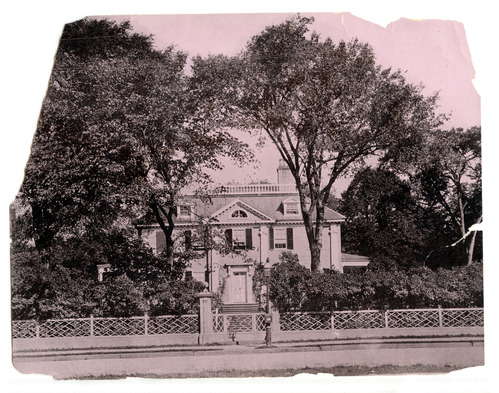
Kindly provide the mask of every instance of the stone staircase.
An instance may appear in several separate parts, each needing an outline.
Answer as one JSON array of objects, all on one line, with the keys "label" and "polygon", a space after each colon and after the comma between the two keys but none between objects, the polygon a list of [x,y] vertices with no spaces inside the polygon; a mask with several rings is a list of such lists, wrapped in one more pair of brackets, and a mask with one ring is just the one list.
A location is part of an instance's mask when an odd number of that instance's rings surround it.
[{"label": "stone staircase", "polygon": [[235,304],[226,304],[222,305],[221,312],[221,313],[226,314],[255,314],[264,312],[258,307],[260,306],[256,303],[237,303]]}]

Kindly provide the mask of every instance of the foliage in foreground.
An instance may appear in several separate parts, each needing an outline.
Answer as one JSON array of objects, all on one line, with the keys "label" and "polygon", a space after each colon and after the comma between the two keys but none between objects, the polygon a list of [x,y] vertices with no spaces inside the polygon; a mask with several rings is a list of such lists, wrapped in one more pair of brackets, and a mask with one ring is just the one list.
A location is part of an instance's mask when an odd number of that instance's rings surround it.
[{"label": "foliage in foreground", "polygon": [[[180,272],[165,270],[165,259],[161,256],[155,256],[137,239],[129,239],[121,233],[113,233],[105,237],[101,234],[99,241],[86,237],[77,240],[69,239],[54,244],[53,263],[48,266],[33,246],[16,244],[12,248],[11,260],[12,282],[12,319],[50,319],[87,317],[91,315],[107,317],[125,317],[142,315],[146,312],[152,315],[167,314],[183,314],[196,312],[198,300],[194,296],[204,288],[204,284],[193,280],[185,280]],[[103,282],[97,282],[96,261],[110,264],[112,272],[105,275]]]},{"label": "foliage in foreground", "polygon": [[[453,308],[483,307],[483,271],[481,263],[477,262],[473,265],[448,269],[441,268],[434,270],[424,266],[411,268],[407,270],[398,269],[388,270],[382,267],[377,268],[375,263],[368,271],[355,273],[340,273],[335,271],[311,272],[299,264],[296,254],[283,253],[280,262],[272,266],[270,276],[270,301],[279,312],[302,311],[328,311],[374,309],[391,309],[434,308],[438,307]],[[255,274],[254,281],[262,281],[266,286],[266,278],[261,274]]]},{"label": "foliage in foreground", "polygon": [[[335,179],[343,173],[354,174],[371,155],[388,151],[381,161],[391,172],[359,171],[341,206],[348,217],[344,238],[348,251],[370,256],[374,261],[388,257],[390,263],[361,275],[310,272],[288,258],[272,269],[271,297],[280,310],[482,305],[481,266],[435,271],[416,266],[426,256],[442,260],[437,248],[455,241],[474,223],[481,221],[481,201],[480,128],[421,135],[420,130],[432,129],[441,122],[434,114],[436,96],[423,97],[420,88],[407,84],[401,73],[376,68],[371,47],[357,42],[335,44],[306,33],[310,19],[298,18],[274,28],[268,28],[248,45],[243,57],[226,62],[220,57],[194,60],[192,78],[184,74],[186,55],[170,47],[162,52],[154,50],[152,38],[131,33],[129,23],[119,25],[106,21],[82,21],[66,26],[42,111],[20,196],[29,226],[23,233],[13,231],[12,276],[13,318],[52,318],[94,315],[117,316],[192,312],[196,306],[194,295],[202,284],[183,280],[181,270],[189,261],[177,255],[173,265],[173,221],[179,189],[195,180],[207,181],[201,168],[219,169],[217,154],[240,159],[249,155],[244,145],[220,129],[235,112],[220,110],[225,93],[234,101],[242,128],[260,127],[262,118],[269,137],[288,136],[297,143],[289,148],[296,160],[283,156],[291,169],[299,170],[300,156],[311,166],[320,169],[331,159],[335,168],[326,187],[321,189],[321,177],[308,177],[310,210],[303,209],[305,224],[315,222],[318,229]],[[164,262],[143,248],[138,240],[111,231],[131,226],[130,219],[145,211],[153,212],[166,237],[166,256],[171,270],[166,269]],[[307,225],[314,267],[318,268],[321,232]],[[95,283],[96,263],[110,263],[114,272],[104,283]],[[468,265],[472,261],[475,235],[464,244]],[[353,138],[351,122],[368,125]],[[410,117],[418,127],[407,129],[406,118]],[[276,94],[282,96],[279,106],[272,103]],[[395,174],[410,178],[410,185],[399,179]],[[405,270],[400,270],[400,260],[408,261]],[[336,110],[338,106],[350,108],[347,112]],[[293,112],[302,121],[292,122]]]}]

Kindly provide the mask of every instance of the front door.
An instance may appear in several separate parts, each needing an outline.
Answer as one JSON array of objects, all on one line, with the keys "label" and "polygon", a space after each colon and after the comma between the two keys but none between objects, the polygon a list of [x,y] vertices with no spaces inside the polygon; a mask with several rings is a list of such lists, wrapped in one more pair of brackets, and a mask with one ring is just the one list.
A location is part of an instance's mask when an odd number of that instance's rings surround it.
[{"label": "front door", "polygon": [[232,292],[233,296],[232,299],[234,303],[247,303],[247,287],[246,272],[234,272],[232,278]]}]

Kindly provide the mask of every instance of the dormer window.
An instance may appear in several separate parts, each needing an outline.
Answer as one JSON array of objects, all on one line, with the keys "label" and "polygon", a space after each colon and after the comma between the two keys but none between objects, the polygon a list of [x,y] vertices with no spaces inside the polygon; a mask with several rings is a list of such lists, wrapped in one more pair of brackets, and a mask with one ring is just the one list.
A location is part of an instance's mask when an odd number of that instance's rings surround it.
[{"label": "dormer window", "polygon": [[177,214],[179,218],[188,219],[190,219],[192,211],[191,206],[187,205],[182,205],[177,207]]},{"label": "dormer window", "polygon": [[233,212],[231,216],[233,218],[247,218],[247,213],[245,211],[241,210],[237,210]]},{"label": "dormer window", "polygon": [[282,201],[283,211],[284,216],[288,216],[295,217],[299,216],[300,212],[300,208],[299,201],[296,197],[292,197]]},{"label": "dormer window", "polygon": [[288,203],[285,203],[284,206],[284,214],[294,216],[299,214],[299,203],[297,202],[292,202]]}]

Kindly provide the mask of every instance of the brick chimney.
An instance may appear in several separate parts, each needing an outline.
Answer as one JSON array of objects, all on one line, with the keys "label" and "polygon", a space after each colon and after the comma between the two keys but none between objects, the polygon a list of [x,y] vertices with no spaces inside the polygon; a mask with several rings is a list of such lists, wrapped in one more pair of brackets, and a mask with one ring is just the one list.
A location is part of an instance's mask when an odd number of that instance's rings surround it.
[{"label": "brick chimney", "polygon": [[284,160],[280,158],[279,163],[279,165],[277,169],[277,180],[278,184],[294,184],[294,179],[290,170],[288,166]]}]

